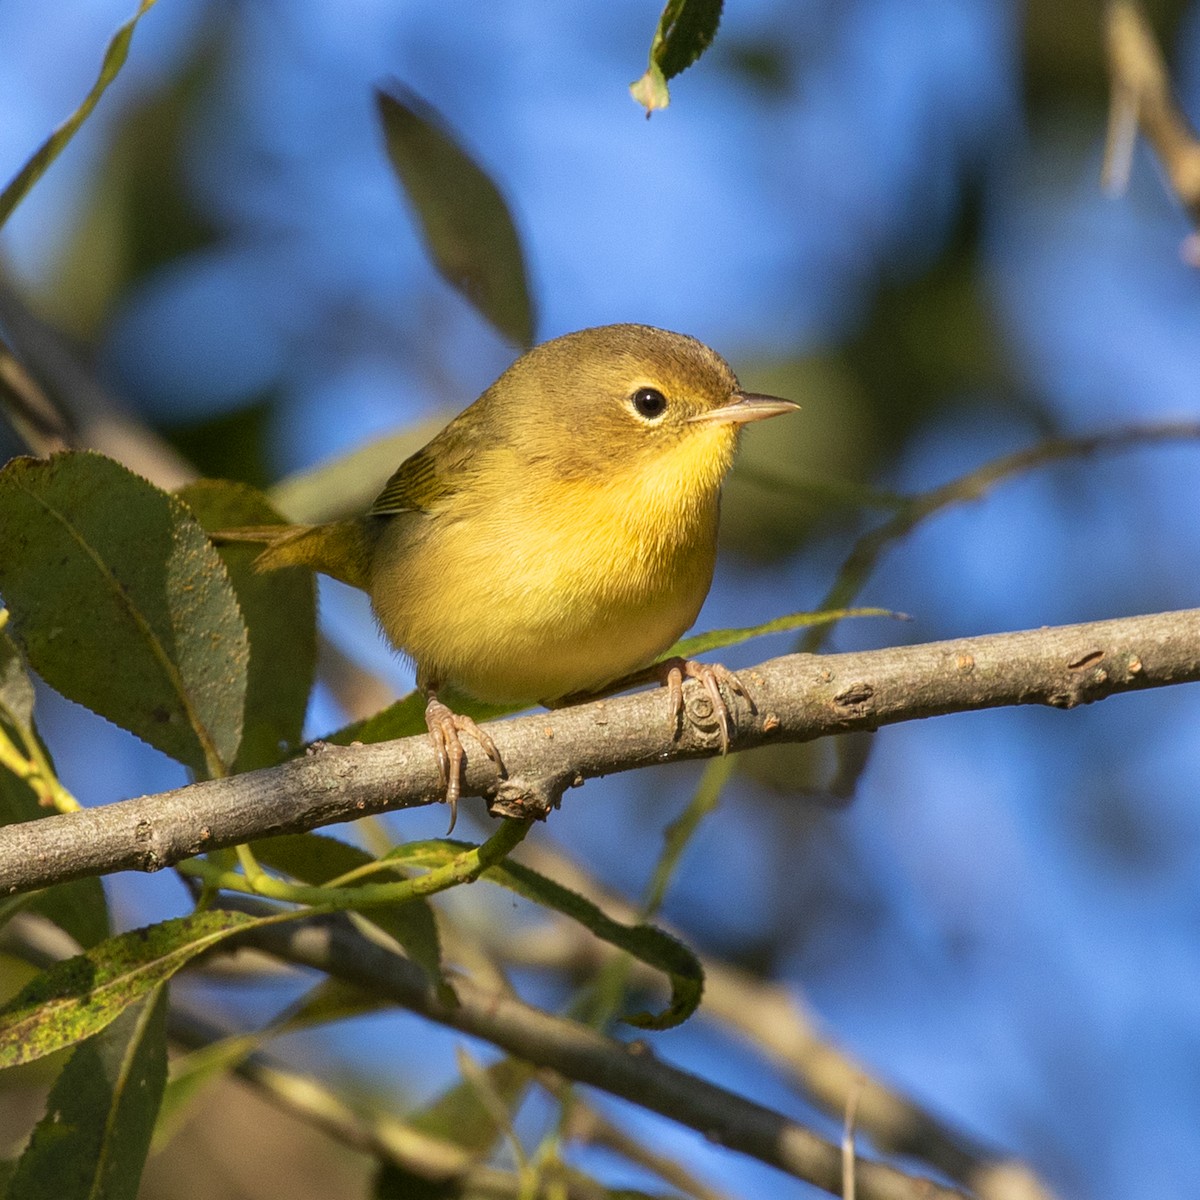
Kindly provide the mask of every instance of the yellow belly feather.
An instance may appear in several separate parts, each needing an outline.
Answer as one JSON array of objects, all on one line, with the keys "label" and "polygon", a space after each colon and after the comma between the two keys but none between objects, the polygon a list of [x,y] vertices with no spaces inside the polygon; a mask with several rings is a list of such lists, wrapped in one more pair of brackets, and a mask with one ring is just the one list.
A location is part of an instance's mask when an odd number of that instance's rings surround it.
[{"label": "yellow belly feather", "polygon": [[[509,471],[497,476],[510,484],[501,496],[485,496],[467,488],[439,512],[391,517],[382,534],[404,552],[376,554],[374,561],[405,565],[394,577],[373,575],[371,587],[377,617],[390,640],[415,660],[424,680],[435,685],[450,683],[485,701],[527,704],[596,689],[651,662],[693,624],[708,590],[714,564],[720,481],[729,457],[702,443],[725,432],[705,430],[658,460],[653,467],[602,481],[553,481],[553,500]],[[521,554],[520,547],[537,546],[537,554]]]}]

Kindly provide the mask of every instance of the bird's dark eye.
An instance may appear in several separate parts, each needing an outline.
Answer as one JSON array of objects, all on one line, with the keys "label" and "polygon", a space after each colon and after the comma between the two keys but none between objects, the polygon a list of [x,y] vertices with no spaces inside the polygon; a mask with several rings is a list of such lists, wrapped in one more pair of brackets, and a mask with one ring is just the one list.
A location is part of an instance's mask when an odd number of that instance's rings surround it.
[{"label": "bird's dark eye", "polygon": [[636,412],[645,419],[654,419],[660,417],[666,411],[667,405],[666,397],[657,389],[648,387],[638,389],[633,395],[631,402]]}]

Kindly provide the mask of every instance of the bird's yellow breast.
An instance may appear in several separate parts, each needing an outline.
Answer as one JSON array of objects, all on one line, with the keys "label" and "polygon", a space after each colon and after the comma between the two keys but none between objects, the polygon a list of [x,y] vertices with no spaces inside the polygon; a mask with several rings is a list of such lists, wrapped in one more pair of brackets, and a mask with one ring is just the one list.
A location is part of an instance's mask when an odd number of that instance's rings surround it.
[{"label": "bird's yellow breast", "polygon": [[653,661],[694,622],[710,585],[715,555],[720,483],[732,455],[734,439],[727,430],[689,430],[689,436],[634,469],[617,464],[606,478],[539,480],[516,461],[498,462],[507,452],[498,449],[481,477],[496,481],[496,487],[465,487],[433,513],[399,513],[382,530],[370,588],[376,614],[391,642],[414,658],[423,681],[435,685],[450,683],[484,700],[500,703],[532,703],[596,689]]}]

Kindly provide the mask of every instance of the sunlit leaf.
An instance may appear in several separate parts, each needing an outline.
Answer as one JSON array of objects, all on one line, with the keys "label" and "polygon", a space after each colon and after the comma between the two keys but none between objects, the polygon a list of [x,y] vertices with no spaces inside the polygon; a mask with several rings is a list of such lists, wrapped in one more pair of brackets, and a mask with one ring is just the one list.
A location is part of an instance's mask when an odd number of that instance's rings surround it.
[{"label": "sunlit leaf", "polygon": [[702,653],[738,644],[756,637],[803,628],[825,625],[845,619],[863,617],[884,617],[905,620],[905,615],[881,608],[855,608],[809,613],[800,612],[786,615],[756,626],[709,631],[682,639],[663,656],[689,658]]},{"label": "sunlit leaf", "polygon": [[395,82],[376,94],[389,160],[415,210],[429,253],[439,273],[469,300],[502,335],[523,348],[531,346],[534,338],[535,323],[523,253],[513,219],[500,190],[453,136],[437,113],[412,91]]},{"label": "sunlit leaf", "polygon": [[46,1111],[16,1166],[7,1196],[39,1200],[135,1200],[166,1078],[167,1065],[165,989],[158,988],[131,1005],[100,1032],[78,1045],[49,1094]]},{"label": "sunlit leaf", "polygon": [[141,0],[136,13],[118,29],[108,44],[97,80],[81,104],[62,125],[57,128],[37,150],[0,194],[0,228],[5,223],[17,205],[69,142],[91,113],[105,91],[120,71],[126,60],[137,23],[157,0]]},{"label": "sunlit leaf", "polygon": [[723,0],[669,0],[662,12],[652,41],[647,72],[629,88],[634,99],[645,107],[648,116],[656,109],[664,108],[670,103],[667,82],[698,60],[715,38],[721,16]]},{"label": "sunlit leaf", "polygon": [[265,923],[270,919],[251,917],[241,912],[212,910],[138,929],[103,942],[83,954],[56,964],[30,981],[9,1003],[0,1008],[0,1069],[37,1059],[94,1035],[111,1023],[118,1015],[177,972],[195,956],[235,934]]},{"label": "sunlit leaf", "polygon": [[[242,771],[275,764],[299,741],[316,669],[316,599],[314,575],[306,571],[257,572],[252,565],[261,547],[231,542],[218,550],[229,574],[248,633],[250,653],[242,738],[233,769]],[[264,496],[247,485],[227,481],[205,480],[189,485],[177,493],[206,530],[275,523],[281,519]]]},{"label": "sunlit leaf", "polygon": [[445,418],[419,422],[411,428],[374,440],[310,469],[285,477],[270,488],[268,495],[271,502],[289,521],[304,524],[320,523],[360,514],[367,510],[400,464],[427,443],[446,423]]},{"label": "sunlit leaf", "polygon": [[67,453],[47,459],[14,458],[0,473],[0,590],[13,614],[13,632],[34,669],[51,685],[203,774],[222,774],[232,765],[240,742],[247,682],[248,640],[235,595],[219,555],[182,503],[113,461],[94,453]]}]

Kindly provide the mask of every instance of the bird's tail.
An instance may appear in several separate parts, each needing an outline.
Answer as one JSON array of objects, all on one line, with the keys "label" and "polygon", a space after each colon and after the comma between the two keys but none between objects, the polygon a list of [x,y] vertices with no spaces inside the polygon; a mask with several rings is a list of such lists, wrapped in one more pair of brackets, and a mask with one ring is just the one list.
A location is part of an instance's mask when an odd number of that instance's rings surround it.
[{"label": "bird's tail", "polygon": [[289,567],[302,567],[323,573],[364,590],[369,588],[370,547],[366,528],[361,521],[347,520],[318,525],[275,525],[247,526],[215,531],[210,536],[214,544],[251,543],[263,544],[265,548],[255,559],[255,569],[266,572]]}]

